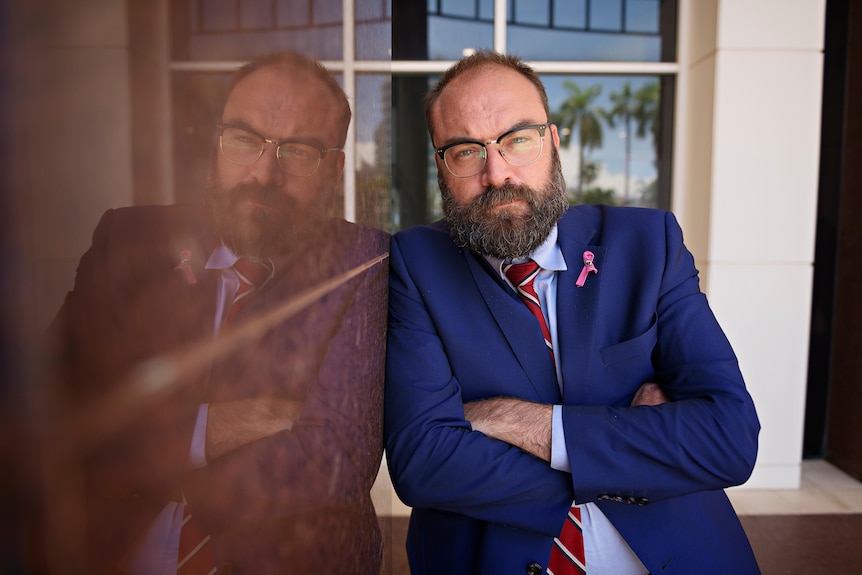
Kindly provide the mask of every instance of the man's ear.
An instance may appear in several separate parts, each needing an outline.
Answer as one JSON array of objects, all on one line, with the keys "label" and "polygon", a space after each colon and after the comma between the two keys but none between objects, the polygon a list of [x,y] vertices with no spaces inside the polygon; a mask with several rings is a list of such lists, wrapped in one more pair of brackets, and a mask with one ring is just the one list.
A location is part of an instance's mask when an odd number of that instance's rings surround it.
[{"label": "man's ear", "polygon": [[559,135],[556,124],[551,124],[550,129],[554,145],[559,151],[560,145],[560,140]]},{"label": "man's ear", "polygon": [[343,174],[345,163],[345,157],[346,153],[342,150],[340,151],[336,166],[337,174],[336,181],[340,181]]}]

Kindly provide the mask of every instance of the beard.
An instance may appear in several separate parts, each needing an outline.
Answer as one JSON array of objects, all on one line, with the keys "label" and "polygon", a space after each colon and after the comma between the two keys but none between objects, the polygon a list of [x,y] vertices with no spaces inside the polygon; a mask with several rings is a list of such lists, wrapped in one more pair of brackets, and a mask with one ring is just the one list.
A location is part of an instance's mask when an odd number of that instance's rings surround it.
[{"label": "beard", "polygon": [[[557,150],[553,148],[551,165],[548,174],[547,183],[542,189],[535,189],[528,186],[507,184],[499,187],[491,186],[467,204],[461,205],[456,203],[442,175],[438,171],[438,181],[441,191],[443,211],[450,226],[450,236],[459,247],[468,248],[482,255],[492,256],[503,260],[521,258],[531,253],[543,243],[568,207],[565,183]],[[520,209],[500,208],[496,207],[519,199],[524,203]]]},{"label": "beard", "polygon": [[216,232],[225,244],[237,255],[261,258],[270,258],[285,255],[299,248],[299,243],[304,240],[302,231],[310,221],[310,214],[275,186],[252,183],[241,184],[228,188],[216,177],[211,177],[207,185],[206,205]]}]

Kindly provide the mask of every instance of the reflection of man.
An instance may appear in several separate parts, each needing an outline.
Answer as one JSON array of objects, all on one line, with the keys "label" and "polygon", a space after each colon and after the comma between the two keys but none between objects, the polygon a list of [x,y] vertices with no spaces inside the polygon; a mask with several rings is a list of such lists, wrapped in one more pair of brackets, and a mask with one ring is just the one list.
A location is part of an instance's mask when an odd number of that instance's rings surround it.
[{"label": "reflection of man", "polygon": [[559,137],[550,117],[545,90],[535,73],[518,59],[482,51],[454,65],[426,98],[426,117],[434,144],[446,221],[402,231],[392,239],[385,425],[387,455],[395,489],[412,510],[407,546],[413,574],[587,573],[591,575],[758,573],[747,539],[722,488],[745,481],[754,465],[759,424],[732,351],[698,287],[697,273],[673,215],[661,211],[593,206],[567,207],[558,154]]},{"label": "reflection of man", "polygon": [[[79,525],[86,525],[88,566],[81,572],[183,573],[200,561],[233,573],[379,573],[382,540],[369,493],[382,456],[382,356],[386,298],[386,234],[328,217],[344,164],[342,151],[351,114],[345,95],[324,68],[301,56],[282,52],[242,67],[230,86],[212,162],[206,207],[172,206],[129,208],[106,212],[95,232],[92,246],[82,258],[75,283],[53,327],[65,354],[65,380],[71,401],[97,400],[143,360],[181,351],[191,343],[230,336],[236,327],[248,328],[306,293],[321,292],[295,313],[219,357],[165,401],[150,409],[131,410],[123,427],[81,453],[86,513]],[[188,513],[204,544],[184,566],[187,528],[181,524]]]}]

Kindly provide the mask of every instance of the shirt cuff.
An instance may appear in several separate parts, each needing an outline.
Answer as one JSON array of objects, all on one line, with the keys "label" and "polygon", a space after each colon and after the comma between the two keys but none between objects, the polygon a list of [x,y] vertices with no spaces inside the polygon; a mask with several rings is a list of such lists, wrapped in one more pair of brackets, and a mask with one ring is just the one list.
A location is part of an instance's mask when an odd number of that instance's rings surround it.
[{"label": "shirt cuff", "polygon": [[570,462],[568,456],[562,418],[562,406],[554,404],[553,409],[552,434],[551,457],[551,467],[557,470],[567,472],[571,472]]},{"label": "shirt cuff", "polygon": [[190,447],[189,456],[190,464],[193,469],[204,467],[207,465],[205,449],[206,445],[206,431],[208,415],[208,404],[204,403],[199,406],[197,416]]}]

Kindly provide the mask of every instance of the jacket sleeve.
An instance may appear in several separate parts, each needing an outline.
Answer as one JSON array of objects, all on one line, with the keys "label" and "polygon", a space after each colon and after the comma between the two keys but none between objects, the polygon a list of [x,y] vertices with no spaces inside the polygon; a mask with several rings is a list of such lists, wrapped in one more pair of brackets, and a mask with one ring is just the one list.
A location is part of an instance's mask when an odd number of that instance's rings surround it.
[{"label": "jacket sleeve", "polygon": [[[387,459],[394,486],[402,501],[415,508],[429,508],[456,513],[486,521],[506,524],[549,535],[557,534],[561,518],[573,500],[569,475],[552,469],[547,463],[505,443],[473,431],[464,417],[462,383],[453,374],[444,341],[425,301],[430,285],[417,286],[411,274],[411,265],[424,266],[429,261],[407,261],[395,236],[393,240],[391,254],[389,319],[385,395],[385,432]],[[482,341],[460,343],[483,355]],[[468,317],[452,315],[452,321],[469,321]]]},{"label": "jacket sleeve", "polygon": [[694,492],[719,489],[744,482],[750,475],[756,458],[759,424],[751,398],[747,391],[733,351],[700,290],[693,258],[683,244],[682,233],[673,215],[667,212],[664,222],[664,255],[653,259],[664,262],[655,296],[656,342],[651,354],[655,382],[660,384],[672,401],[656,407],[563,406],[563,423],[572,471],[572,480],[578,502],[621,497],[643,502],[679,496]]},{"label": "jacket sleeve", "polygon": [[243,446],[208,462],[207,466],[189,473],[185,483],[192,506],[208,530],[217,531],[253,528],[274,521],[297,520],[326,512],[341,512],[346,518],[351,509],[370,508],[369,495],[383,455],[382,423],[384,340],[387,296],[387,264],[384,260],[331,292],[268,334],[237,378],[229,378],[228,392],[247,396],[270,395],[303,401],[303,408],[292,428]]}]

